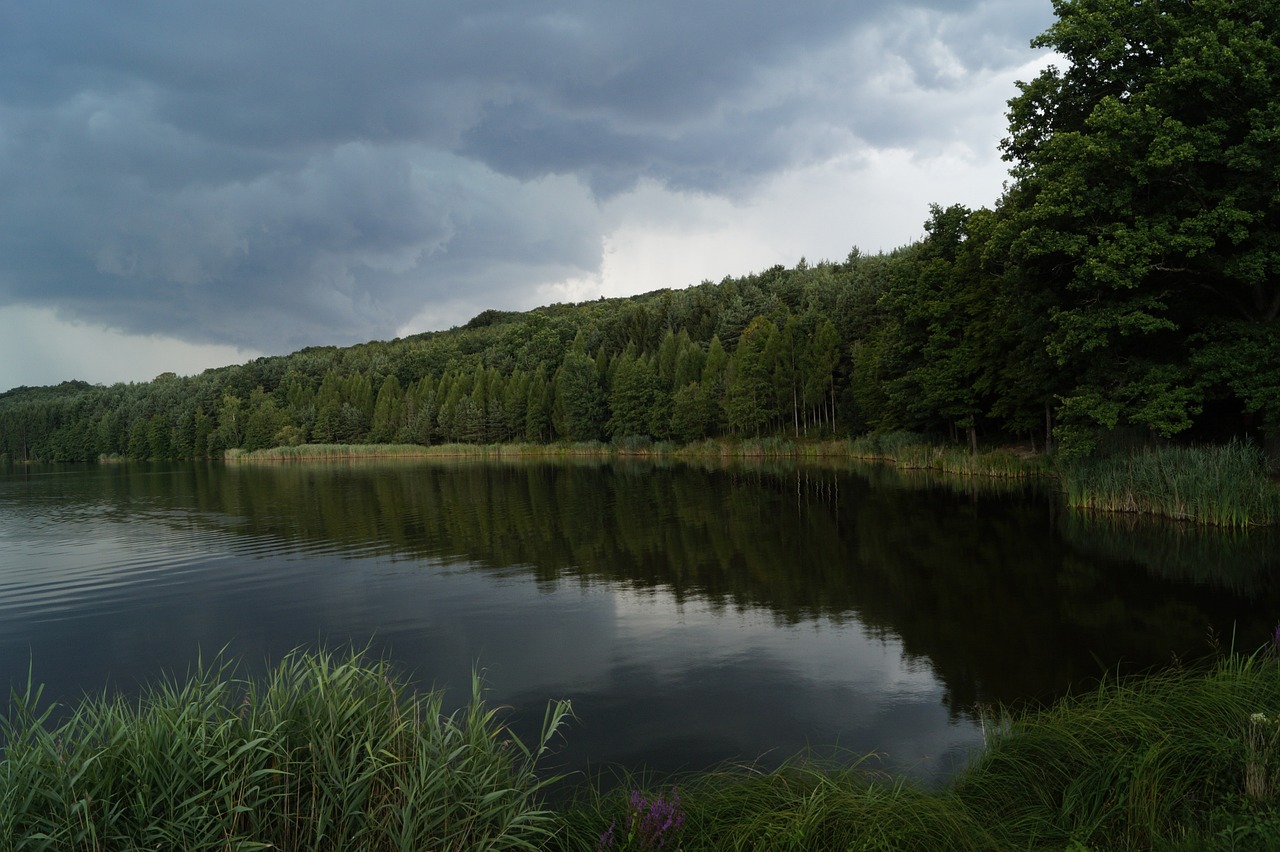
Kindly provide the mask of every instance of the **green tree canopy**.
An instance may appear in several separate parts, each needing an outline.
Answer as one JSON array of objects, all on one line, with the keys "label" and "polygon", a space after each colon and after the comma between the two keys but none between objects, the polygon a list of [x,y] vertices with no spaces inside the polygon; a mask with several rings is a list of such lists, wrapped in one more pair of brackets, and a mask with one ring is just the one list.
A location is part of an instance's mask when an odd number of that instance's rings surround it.
[{"label": "green tree canopy", "polygon": [[[1032,44],[1057,50],[1069,64],[1046,69],[1010,102],[1010,136],[1002,144],[1015,181],[1004,205],[1020,236],[1012,244],[1015,257],[1056,293],[1047,347],[1062,371],[1065,438],[1087,448],[1091,433],[1128,422],[1168,436],[1189,427],[1210,387],[1192,367],[1199,348],[1239,337],[1239,324],[1268,326],[1265,338],[1274,338],[1280,308],[1280,98],[1280,5],[1271,0],[1054,0],[1058,21]],[[1212,360],[1248,370],[1246,359],[1220,353]],[[1264,411],[1272,426],[1280,425],[1280,409]]]}]

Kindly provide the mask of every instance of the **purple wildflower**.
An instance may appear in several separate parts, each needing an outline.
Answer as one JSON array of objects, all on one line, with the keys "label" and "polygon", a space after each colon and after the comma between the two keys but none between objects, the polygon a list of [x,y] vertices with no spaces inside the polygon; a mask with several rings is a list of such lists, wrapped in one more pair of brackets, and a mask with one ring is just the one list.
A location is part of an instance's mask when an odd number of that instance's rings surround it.
[{"label": "purple wildflower", "polygon": [[679,834],[684,823],[685,817],[677,789],[673,788],[670,800],[661,795],[648,801],[637,790],[632,792],[626,825],[629,838],[634,840],[635,848],[646,851],[670,848],[676,848]]},{"label": "purple wildflower", "polygon": [[603,852],[614,848],[615,838],[614,834],[617,822],[615,818],[610,824],[607,830],[601,834],[597,846],[597,852]]},{"label": "purple wildflower", "polygon": [[669,799],[661,794],[652,800],[645,798],[639,790],[633,790],[629,796],[627,813],[621,829],[626,833],[618,837],[619,822],[615,819],[601,835],[597,844],[597,852],[615,849],[648,852],[679,849],[679,836],[685,821],[685,815],[677,789],[673,788]]}]

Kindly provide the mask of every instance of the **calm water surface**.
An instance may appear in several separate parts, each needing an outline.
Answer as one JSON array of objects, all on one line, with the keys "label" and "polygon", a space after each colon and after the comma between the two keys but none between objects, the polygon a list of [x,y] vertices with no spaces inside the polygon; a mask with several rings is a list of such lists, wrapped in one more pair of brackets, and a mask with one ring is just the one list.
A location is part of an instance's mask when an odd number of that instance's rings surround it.
[{"label": "calm water surface", "polygon": [[729,759],[775,763],[806,748],[878,754],[884,767],[926,779],[946,778],[982,743],[975,707],[1050,700],[1119,666],[1135,669],[1207,653],[1213,636],[1252,648],[1269,636],[1280,610],[1275,534],[1220,535],[1172,526],[1083,519],[1064,513],[1050,494],[944,485],[881,468],[717,467],[640,463],[365,462],[277,466],[151,465],[9,469],[0,471],[0,687],[33,676],[61,701],[109,688],[128,691],[225,648],[253,672],[293,648],[353,644],[393,658],[419,685],[444,687],[461,702],[473,667],[484,668],[492,702],[511,705],[515,727],[528,734],[551,698],[570,698],[578,717],[556,759],[567,770],[609,763],[667,771],[703,768]]}]

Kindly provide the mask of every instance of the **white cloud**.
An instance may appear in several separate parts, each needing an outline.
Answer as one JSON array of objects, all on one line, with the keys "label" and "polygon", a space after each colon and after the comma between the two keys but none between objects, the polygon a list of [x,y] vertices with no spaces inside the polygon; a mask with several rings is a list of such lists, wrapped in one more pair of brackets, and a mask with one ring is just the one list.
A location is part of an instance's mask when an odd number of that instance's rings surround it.
[{"label": "white cloud", "polygon": [[242,363],[259,355],[255,352],[219,345],[196,345],[169,337],[128,335],[90,324],[60,320],[52,310],[17,306],[0,308],[0,392],[21,385],[50,385],[69,380],[79,380],[104,384],[135,381],[149,381],[165,371],[191,376],[208,368]]},{"label": "white cloud", "polygon": [[778,173],[741,198],[673,190],[649,180],[604,204],[603,266],[598,274],[574,276],[538,287],[545,301],[577,301],[695,285],[702,281],[747,274],[778,264],[792,266],[803,256],[810,262],[843,260],[854,246],[868,253],[892,250],[922,237],[930,203],[990,206],[998,200],[1008,170],[997,149],[1006,124],[988,105],[1015,94],[1014,80],[1032,78],[1052,57],[1042,55],[1015,69],[975,73],[961,94],[905,89],[894,94],[909,100],[908,108],[934,114],[948,112],[965,118],[950,143],[930,153],[852,144],[844,154]]}]

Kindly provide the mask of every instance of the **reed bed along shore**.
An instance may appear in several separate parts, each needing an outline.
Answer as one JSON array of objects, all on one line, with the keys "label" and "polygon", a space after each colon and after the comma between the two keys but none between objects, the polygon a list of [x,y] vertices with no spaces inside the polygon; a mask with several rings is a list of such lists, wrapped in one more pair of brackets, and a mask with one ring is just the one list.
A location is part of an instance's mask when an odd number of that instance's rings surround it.
[{"label": "reed bed along shore", "polygon": [[735,441],[709,440],[687,445],[644,439],[623,439],[608,443],[596,441],[545,444],[531,443],[410,445],[396,444],[308,444],[285,446],[247,452],[236,450],[227,451],[223,459],[233,462],[256,462],[396,458],[507,458],[616,457],[620,456],[704,458],[852,458],[849,441],[839,440],[795,442],[787,439],[764,438]]},{"label": "reed bed along shore", "polygon": [[621,439],[608,443],[596,441],[545,444],[531,443],[410,445],[398,444],[302,444],[246,452],[232,449],[223,456],[230,462],[256,462],[396,458],[507,458],[610,457],[628,456],[699,459],[742,459],[763,458],[815,460],[835,459],[889,461],[902,468],[927,469],[956,474],[1019,477],[1039,475],[1046,469],[1034,459],[998,449],[971,456],[967,450],[922,442],[919,436],[894,434],[856,439],[795,440],[775,437],[736,440],[710,439],[686,445],[638,438]]},{"label": "reed bed along shore", "polygon": [[973,453],[967,448],[954,445],[932,442],[917,434],[897,432],[884,434],[873,433],[850,441],[848,452],[854,458],[885,462],[905,470],[922,470],[957,476],[1009,479],[1029,479],[1054,476],[1054,472],[1048,461],[1043,455],[1019,452],[1009,448],[996,448]]},{"label": "reed bed along shore", "polygon": [[199,667],[187,679],[164,681],[134,702],[111,696],[88,699],[55,724],[52,706],[41,709],[40,690],[31,686],[13,698],[0,728],[0,850],[234,849],[381,850],[432,849],[538,849],[554,834],[556,819],[539,801],[547,780],[538,773],[538,761],[570,714],[567,703],[550,703],[540,740],[527,746],[505,729],[495,710],[484,706],[479,679],[473,679],[471,699],[462,709],[446,714],[441,693],[411,693],[385,663],[320,652],[290,654],[262,680],[241,679],[226,660]]},{"label": "reed bed along shore", "polygon": [[1045,455],[1000,447],[973,454],[967,448],[931,442],[913,433],[868,434],[855,439],[794,440],[782,438],[703,441],[687,445],[636,439],[555,444],[337,445],[299,445],[244,453],[232,450],[225,458],[236,463],[369,459],[598,459],[634,457],[699,461],[777,459],[812,461],[871,461],[891,464],[900,469],[971,479],[1056,481],[1070,510],[1145,515],[1205,525],[1234,528],[1280,525],[1280,487],[1269,475],[1267,458],[1255,445],[1237,442],[1199,447],[1168,446],[1144,448],[1125,453],[1059,463]]},{"label": "reed bed along shore", "polygon": [[307,444],[277,447],[249,452],[229,451],[224,455],[226,461],[240,463],[310,461],[357,459],[433,459],[470,458],[483,459],[506,458],[550,458],[576,456],[608,456],[614,454],[614,449],[609,445],[598,442],[583,442],[574,444],[442,444],[429,446],[410,444]]},{"label": "reed bed along shore", "polygon": [[622,774],[577,779],[576,793],[553,809],[543,798],[550,784],[565,781],[539,770],[539,760],[570,718],[567,704],[551,702],[539,741],[526,747],[483,702],[478,680],[465,707],[445,714],[438,691],[416,696],[382,663],[321,652],[292,654],[260,681],[244,679],[222,661],[151,689],[136,703],[108,696],[86,700],[55,724],[36,687],[14,696],[0,731],[0,849],[409,849],[684,850],[1171,850],[1280,848],[1280,658],[1274,645],[1253,655],[1230,654],[1200,666],[1114,679],[1044,710],[986,717],[987,745],[958,779],[929,790],[871,769],[872,758],[832,763],[798,757],[771,771],[735,766],[672,778]]},{"label": "reed bed along shore", "polygon": [[1268,475],[1267,461],[1261,450],[1252,444],[1234,442],[1223,445],[1196,447],[1148,447],[1130,453],[1070,462],[1061,468],[1061,481],[1069,509],[1154,515],[1216,526],[1239,528],[1280,523],[1280,491]]}]

